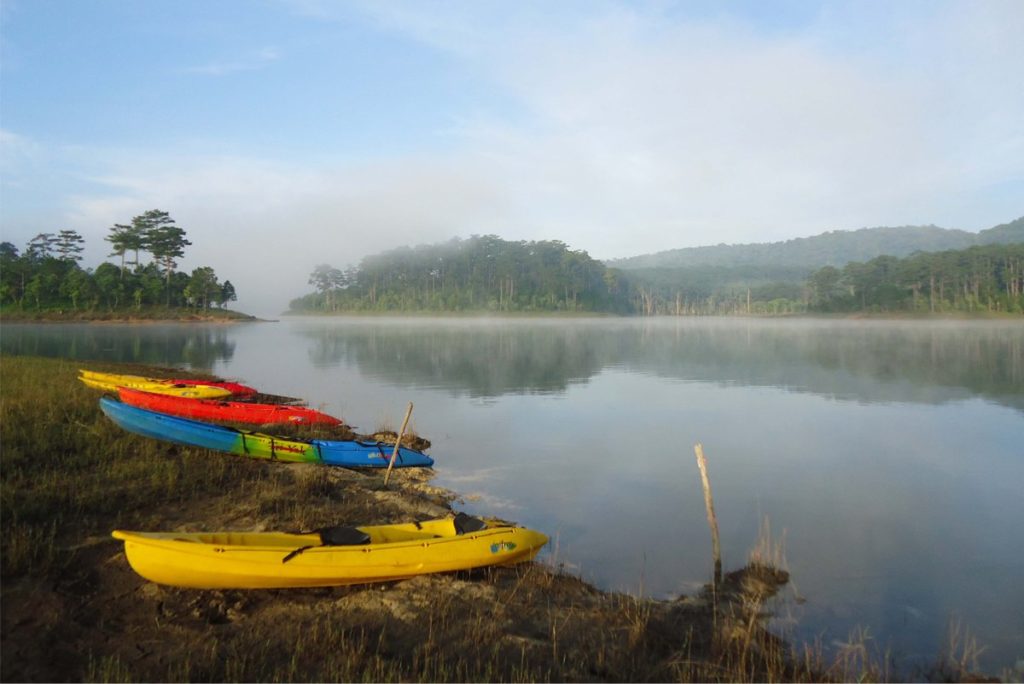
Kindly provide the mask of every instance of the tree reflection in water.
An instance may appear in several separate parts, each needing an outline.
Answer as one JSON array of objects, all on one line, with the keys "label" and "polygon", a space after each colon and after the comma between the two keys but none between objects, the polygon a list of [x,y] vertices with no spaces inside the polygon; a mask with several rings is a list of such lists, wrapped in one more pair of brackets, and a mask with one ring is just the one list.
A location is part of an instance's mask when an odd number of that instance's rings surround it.
[{"label": "tree reflection in water", "polygon": [[4,326],[0,342],[0,350],[3,354],[54,357],[85,361],[133,362],[167,366],[186,365],[194,369],[211,369],[217,361],[230,361],[234,354],[236,343],[223,325],[185,324],[49,324],[43,325],[17,324]]},{"label": "tree reflection in water", "polygon": [[673,379],[731,385],[776,387],[866,403],[886,402],[941,403],[978,395],[1024,411],[1024,327],[1017,323],[979,322],[806,321],[661,319],[633,321],[537,321],[447,322],[357,321],[349,325],[300,325],[298,333],[313,341],[309,359],[317,367],[345,364],[396,385],[440,388],[476,397],[561,392],[574,383],[586,382],[604,369],[616,367]]}]

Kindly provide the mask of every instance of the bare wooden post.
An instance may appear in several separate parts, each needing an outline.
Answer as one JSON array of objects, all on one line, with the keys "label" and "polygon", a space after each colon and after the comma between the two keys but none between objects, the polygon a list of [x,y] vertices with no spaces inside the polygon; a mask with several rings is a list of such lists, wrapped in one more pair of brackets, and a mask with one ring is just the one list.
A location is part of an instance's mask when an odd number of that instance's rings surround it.
[{"label": "bare wooden post", "polygon": [[717,521],[715,514],[710,483],[707,471],[707,466],[701,443],[697,443],[694,448],[697,462],[701,476],[707,516],[712,535],[714,568],[714,583],[717,587],[721,580],[722,568],[719,537]]},{"label": "bare wooden post", "polygon": [[384,485],[387,486],[393,466],[396,458],[408,423],[413,409],[413,403],[410,402],[398,435],[396,443],[388,465],[384,480]]}]

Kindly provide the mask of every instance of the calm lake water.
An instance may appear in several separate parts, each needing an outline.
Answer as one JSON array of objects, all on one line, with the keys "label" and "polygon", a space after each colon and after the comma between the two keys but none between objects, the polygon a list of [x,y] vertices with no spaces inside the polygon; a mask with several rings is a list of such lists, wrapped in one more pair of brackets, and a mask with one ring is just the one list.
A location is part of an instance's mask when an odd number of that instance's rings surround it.
[{"label": "calm lake water", "polygon": [[701,441],[707,454],[726,569],[742,566],[766,518],[775,537],[783,537],[792,582],[778,603],[777,628],[788,635],[833,646],[863,627],[880,653],[889,650],[903,668],[930,661],[946,642],[947,625],[956,621],[987,647],[979,661],[993,675],[1024,663],[1024,599],[1024,324],[1016,322],[916,322],[712,319],[595,320],[419,319],[301,319],[238,325],[6,325],[0,333],[1,353],[147,362],[207,369],[278,394],[299,396],[360,428],[398,427],[408,402],[414,402],[413,427],[432,441],[437,483],[461,493],[467,512],[501,516],[544,531],[553,538],[547,561],[562,563],[601,587],[661,597],[696,591],[711,575],[711,546],[693,445]]}]

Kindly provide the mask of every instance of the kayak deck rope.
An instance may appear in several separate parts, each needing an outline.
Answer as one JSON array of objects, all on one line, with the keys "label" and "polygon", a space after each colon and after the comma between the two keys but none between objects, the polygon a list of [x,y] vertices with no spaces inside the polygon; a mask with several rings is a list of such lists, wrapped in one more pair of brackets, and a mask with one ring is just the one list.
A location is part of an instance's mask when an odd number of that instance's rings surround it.
[{"label": "kayak deck rope", "polygon": [[[386,460],[390,461],[390,455],[385,453],[383,447],[385,444],[379,441],[375,445],[379,453],[380,457]],[[403,463],[404,459],[401,452],[401,447],[399,447],[397,451],[396,460],[399,463]],[[386,446],[392,446],[391,444]]]}]

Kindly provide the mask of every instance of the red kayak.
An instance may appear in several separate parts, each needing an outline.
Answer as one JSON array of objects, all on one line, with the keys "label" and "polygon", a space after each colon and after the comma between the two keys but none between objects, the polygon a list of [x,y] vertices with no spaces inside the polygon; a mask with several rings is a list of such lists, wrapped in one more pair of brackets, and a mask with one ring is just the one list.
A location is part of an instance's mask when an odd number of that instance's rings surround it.
[{"label": "red kayak", "polygon": [[118,391],[121,401],[129,405],[163,413],[200,420],[213,420],[252,424],[286,424],[290,423],[340,425],[342,421],[329,415],[307,407],[273,404],[264,404],[189,398],[151,393],[119,386]]}]

